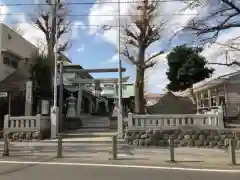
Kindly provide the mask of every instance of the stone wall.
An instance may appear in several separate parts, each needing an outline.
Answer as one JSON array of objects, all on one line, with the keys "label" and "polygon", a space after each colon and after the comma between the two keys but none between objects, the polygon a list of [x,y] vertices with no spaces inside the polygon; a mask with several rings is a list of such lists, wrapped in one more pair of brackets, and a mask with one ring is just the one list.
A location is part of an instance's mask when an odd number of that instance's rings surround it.
[{"label": "stone wall", "polygon": [[50,136],[50,131],[41,132],[37,131],[35,132],[21,132],[9,133],[8,136],[9,140],[12,141],[18,141],[16,142],[23,141],[35,140],[39,140],[48,139]]},{"label": "stone wall", "polygon": [[236,139],[236,147],[240,149],[240,132],[230,130],[196,129],[186,129],[182,128],[180,129],[157,130],[150,129],[146,130],[127,130],[125,134],[125,140],[130,144],[138,146],[156,146],[165,147],[169,146],[169,138],[172,137],[174,138],[174,143],[176,147],[194,147],[215,148],[219,148],[223,149],[228,147],[228,140],[232,138]]}]

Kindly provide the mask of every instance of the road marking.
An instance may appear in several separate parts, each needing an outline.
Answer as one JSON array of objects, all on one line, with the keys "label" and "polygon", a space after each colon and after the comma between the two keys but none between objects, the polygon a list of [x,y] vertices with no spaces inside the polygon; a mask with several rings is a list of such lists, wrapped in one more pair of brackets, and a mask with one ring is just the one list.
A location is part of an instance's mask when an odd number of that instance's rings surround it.
[{"label": "road marking", "polygon": [[208,172],[215,172],[234,173],[240,173],[240,169],[206,169],[192,168],[174,167],[153,166],[149,166],[133,165],[129,165],[111,164],[85,163],[80,163],[62,162],[41,162],[37,161],[35,162],[27,161],[0,161],[0,164],[27,164],[46,165],[53,165],[72,166],[82,166],[101,167],[106,167],[131,168],[150,169],[169,170],[189,171]]}]

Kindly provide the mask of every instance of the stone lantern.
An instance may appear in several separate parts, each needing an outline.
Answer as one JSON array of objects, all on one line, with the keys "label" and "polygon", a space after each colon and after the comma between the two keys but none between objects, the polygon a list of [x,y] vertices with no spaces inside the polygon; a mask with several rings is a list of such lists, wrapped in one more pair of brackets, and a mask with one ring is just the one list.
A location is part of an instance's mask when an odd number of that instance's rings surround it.
[{"label": "stone lantern", "polygon": [[75,118],[76,116],[76,106],[77,98],[74,97],[72,93],[71,96],[67,98],[68,104],[67,114],[66,117],[69,118]]}]

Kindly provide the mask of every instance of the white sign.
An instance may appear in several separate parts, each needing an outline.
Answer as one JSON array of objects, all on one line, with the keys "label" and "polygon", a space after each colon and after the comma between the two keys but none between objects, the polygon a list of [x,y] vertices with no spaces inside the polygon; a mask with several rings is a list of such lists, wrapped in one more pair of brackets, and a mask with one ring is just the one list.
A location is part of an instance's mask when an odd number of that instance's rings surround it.
[{"label": "white sign", "polygon": [[0,97],[7,97],[8,95],[8,93],[6,92],[0,92]]}]

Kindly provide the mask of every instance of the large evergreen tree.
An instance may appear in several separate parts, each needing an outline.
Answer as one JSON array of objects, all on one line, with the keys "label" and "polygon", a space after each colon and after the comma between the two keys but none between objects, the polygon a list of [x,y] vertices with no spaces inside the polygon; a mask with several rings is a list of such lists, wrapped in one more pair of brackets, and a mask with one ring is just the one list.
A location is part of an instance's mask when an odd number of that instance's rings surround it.
[{"label": "large evergreen tree", "polygon": [[167,86],[168,90],[174,91],[174,92],[178,91],[182,91],[187,89],[190,88],[190,92],[192,97],[193,102],[195,103],[195,99],[193,95],[193,84],[194,84],[203,80],[210,77],[214,71],[214,69],[206,67],[207,63],[207,62],[205,58],[200,54],[202,50],[201,48],[197,48],[189,47],[182,45],[183,46],[178,46],[173,49],[172,52],[167,55],[167,59],[169,68],[167,72],[167,77],[170,82]]}]

